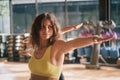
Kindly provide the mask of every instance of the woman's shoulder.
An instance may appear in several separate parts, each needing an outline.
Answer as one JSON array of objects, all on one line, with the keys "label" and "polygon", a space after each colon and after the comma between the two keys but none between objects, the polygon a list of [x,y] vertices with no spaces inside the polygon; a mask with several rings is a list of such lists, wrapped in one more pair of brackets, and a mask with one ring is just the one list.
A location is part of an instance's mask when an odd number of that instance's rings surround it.
[{"label": "woman's shoulder", "polygon": [[63,46],[64,41],[62,40],[56,40],[52,46],[55,50],[55,48],[60,48],[61,46],[62,44]]},{"label": "woman's shoulder", "polygon": [[56,40],[54,44],[57,45],[61,45],[65,43],[65,41],[63,40]]}]

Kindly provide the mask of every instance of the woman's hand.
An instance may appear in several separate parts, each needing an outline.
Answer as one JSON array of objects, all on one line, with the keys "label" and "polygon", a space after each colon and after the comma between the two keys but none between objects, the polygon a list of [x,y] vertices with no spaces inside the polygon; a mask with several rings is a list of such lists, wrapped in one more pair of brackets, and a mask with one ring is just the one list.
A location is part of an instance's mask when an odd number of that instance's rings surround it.
[{"label": "woman's hand", "polygon": [[64,27],[61,31],[62,31],[62,35],[63,34],[70,31],[80,29],[78,28],[82,27],[83,23],[81,23],[76,25]]},{"label": "woman's hand", "polygon": [[109,36],[105,37],[96,35],[93,37],[93,41],[95,44],[105,42],[112,40],[116,38],[116,34],[112,34]]},{"label": "woman's hand", "polygon": [[31,50],[26,50],[22,51],[19,51],[19,54],[22,55],[27,55],[31,56],[32,52]]},{"label": "woman's hand", "polygon": [[81,23],[73,26],[75,30],[81,28],[79,27],[83,26],[83,23]]}]

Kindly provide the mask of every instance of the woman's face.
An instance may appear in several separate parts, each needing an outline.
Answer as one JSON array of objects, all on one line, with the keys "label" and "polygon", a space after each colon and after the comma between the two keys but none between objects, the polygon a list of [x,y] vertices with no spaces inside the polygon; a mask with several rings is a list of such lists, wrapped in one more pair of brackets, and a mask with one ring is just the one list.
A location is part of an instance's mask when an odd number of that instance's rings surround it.
[{"label": "woman's face", "polygon": [[40,35],[40,39],[44,40],[48,40],[53,34],[52,24],[51,23],[49,19],[44,19],[43,21],[43,25],[39,33]]}]

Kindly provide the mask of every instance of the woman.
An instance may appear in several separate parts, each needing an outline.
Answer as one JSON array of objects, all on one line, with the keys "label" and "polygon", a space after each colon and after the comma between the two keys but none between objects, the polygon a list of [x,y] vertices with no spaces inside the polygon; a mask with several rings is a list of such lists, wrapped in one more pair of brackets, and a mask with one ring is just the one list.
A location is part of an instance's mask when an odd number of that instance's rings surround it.
[{"label": "woman", "polygon": [[59,77],[61,73],[63,65],[64,58],[64,54],[65,54],[69,51],[73,50],[77,48],[83,47],[94,44],[94,43],[98,43],[110,40],[115,37],[113,36],[105,38],[93,36],[94,37],[79,38],[72,40],[66,42],[62,40],[60,40],[61,38],[61,30],[59,25],[57,21],[55,16],[51,13],[44,13],[39,15],[35,18],[35,19],[32,25],[30,35],[30,42],[32,45],[33,49],[34,49],[32,53],[33,53],[31,59],[29,61],[29,66],[31,73],[31,80],[59,80]]},{"label": "woman", "polygon": [[[29,42],[29,37],[26,37],[24,41],[24,42],[26,45],[25,51],[22,51],[19,53],[23,54],[24,52],[24,55],[31,56],[33,55],[31,55],[32,49],[32,48]],[[79,28],[83,26],[83,23],[81,23],[76,25],[70,26],[68,26],[61,29],[61,33],[63,34],[70,31],[79,29]],[[59,80],[64,80],[64,76],[62,72],[59,78]]]}]

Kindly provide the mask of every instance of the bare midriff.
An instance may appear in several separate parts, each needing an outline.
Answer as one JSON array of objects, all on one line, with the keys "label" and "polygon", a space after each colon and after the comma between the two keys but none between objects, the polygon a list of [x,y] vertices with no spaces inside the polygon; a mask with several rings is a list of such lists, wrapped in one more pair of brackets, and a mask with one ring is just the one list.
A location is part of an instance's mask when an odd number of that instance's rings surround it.
[{"label": "bare midriff", "polygon": [[31,74],[31,76],[30,80],[59,80],[56,78],[51,78],[42,76],[34,75],[36,74]]}]

